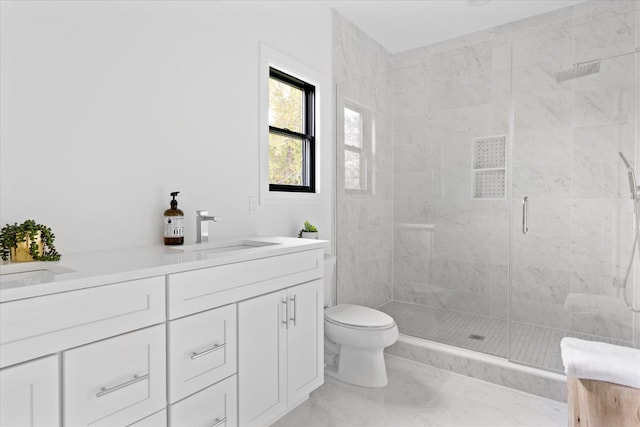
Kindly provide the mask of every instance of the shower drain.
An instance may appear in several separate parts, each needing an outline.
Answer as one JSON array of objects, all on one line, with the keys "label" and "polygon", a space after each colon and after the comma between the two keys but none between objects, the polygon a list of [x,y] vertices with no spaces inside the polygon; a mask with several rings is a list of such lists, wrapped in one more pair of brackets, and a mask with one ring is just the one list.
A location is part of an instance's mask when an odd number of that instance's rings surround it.
[{"label": "shower drain", "polygon": [[477,340],[481,341],[485,339],[485,336],[474,334],[472,334],[467,337],[470,339]]}]

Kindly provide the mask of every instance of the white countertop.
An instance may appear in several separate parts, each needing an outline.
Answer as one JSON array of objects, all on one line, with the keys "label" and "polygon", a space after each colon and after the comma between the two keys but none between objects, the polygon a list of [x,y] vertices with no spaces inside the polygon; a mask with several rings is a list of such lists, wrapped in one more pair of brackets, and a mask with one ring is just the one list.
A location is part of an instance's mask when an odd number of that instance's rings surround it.
[{"label": "white countertop", "polygon": [[[273,236],[266,237],[249,236],[215,241],[199,245],[169,246],[160,245],[64,255],[59,262],[3,263],[0,267],[0,303],[108,284],[233,263],[303,251],[328,247],[328,242],[324,240],[303,239]],[[24,271],[38,270],[32,274],[23,274]],[[239,248],[245,243],[253,247]],[[267,246],[253,246],[262,243]]]}]

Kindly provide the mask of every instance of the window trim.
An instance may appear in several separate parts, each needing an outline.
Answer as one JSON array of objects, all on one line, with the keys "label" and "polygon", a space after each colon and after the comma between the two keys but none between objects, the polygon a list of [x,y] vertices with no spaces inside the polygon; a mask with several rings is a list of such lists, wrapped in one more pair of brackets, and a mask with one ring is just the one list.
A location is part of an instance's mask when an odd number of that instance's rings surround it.
[{"label": "window trim", "polygon": [[315,136],[315,113],[316,109],[315,102],[315,86],[301,79],[295,77],[273,66],[269,66],[269,79],[274,79],[303,91],[303,106],[304,110],[303,119],[303,132],[301,133],[284,128],[280,128],[273,126],[269,126],[269,134],[278,134],[286,136],[291,136],[302,140],[303,148],[302,165],[303,183],[307,183],[307,185],[297,185],[275,184],[269,183],[269,192],[293,192],[316,193],[316,161]]},{"label": "window trim", "polygon": [[[330,78],[325,74],[262,42],[259,46],[260,53],[258,90],[259,96],[259,134],[257,140],[259,153],[258,166],[258,184],[259,204],[261,205],[267,201],[278,202],[303,202],[320,201],[330,197],[335,186],[335,181],[333,177],[335,173],[335,142],[332,130],[335,109],[332,101],[334,87]],[[315,119],[315,193],[299,192],[287,192],[269,191],[269,127],[268,117],[269,67],[274,67],[315,86],[315,106],[316,110]]]}]

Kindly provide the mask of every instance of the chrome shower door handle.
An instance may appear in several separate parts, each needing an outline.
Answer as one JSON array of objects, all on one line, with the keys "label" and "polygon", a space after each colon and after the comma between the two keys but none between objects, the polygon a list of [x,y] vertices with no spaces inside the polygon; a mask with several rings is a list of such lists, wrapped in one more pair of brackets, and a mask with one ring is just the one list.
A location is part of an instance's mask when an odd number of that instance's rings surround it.
[{"label": "chrome shower door handle", "polygon": [[526,195],[523,199],[522,204],[522,232],[525,236],[528,232],[528,198]]}]

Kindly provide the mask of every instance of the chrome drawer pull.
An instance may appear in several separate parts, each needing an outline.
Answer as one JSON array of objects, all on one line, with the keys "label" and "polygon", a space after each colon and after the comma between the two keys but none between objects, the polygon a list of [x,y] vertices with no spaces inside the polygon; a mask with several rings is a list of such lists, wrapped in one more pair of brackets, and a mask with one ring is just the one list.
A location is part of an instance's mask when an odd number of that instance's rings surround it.
[{"label": "chrome drawer pull", "polygon": [[215,420],[215,424],[214,424],[210,427],[218,427],[220,426],[227,421],[227,417],[225,417],[221,419],[220,418],[216,418]]},{"label": "chrome drawer pull", "polygon": [[199,358],[208,354],[226,347],[226,343],[222,343],[224,344],[217,344],[215,345],[211,348],[203,351],[199,353],[195,352],[192,353],[191,359],[193,360]]},{"label": "chrome drawer pull", "polygon": [[96,397],[99,398],[103,396],[116,391],[124,388],[149,378],[149,374],[141,376],[135,375],[132,379],[121,384],[111,388],[101,387],[101,391],[96,394]]}]

